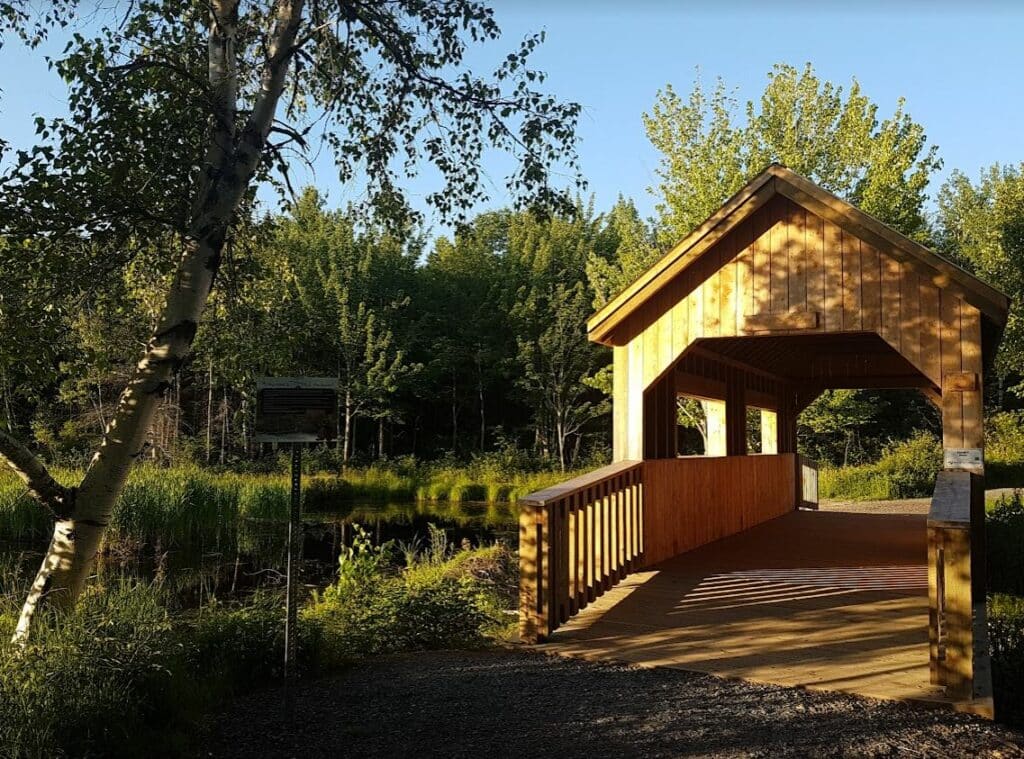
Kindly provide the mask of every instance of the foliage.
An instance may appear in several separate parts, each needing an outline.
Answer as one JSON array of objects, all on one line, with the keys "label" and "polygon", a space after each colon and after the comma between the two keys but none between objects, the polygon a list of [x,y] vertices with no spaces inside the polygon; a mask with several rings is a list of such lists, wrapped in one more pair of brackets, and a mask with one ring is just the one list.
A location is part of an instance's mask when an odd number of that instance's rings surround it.
[{"label": "foliage", "polygon": [[[273,682],[279,676],[283,630],[282,597],[263,592],[234,605],[212,602],[194,610],[180,609],[163,586],[122,580],[92,585],[72,614],[40,620],[38,635],[23,650],[7,642],[24,592],[21,581],[6,566],[0,567],[0,722],[0,757],[190,755],[198,749],[199,722],[225,699],[242,690]],[[393,564],[389,546],[374,547],[362,537],[354,555],[343,561],[338,581],[302,608],[299,627],[300,663],[306,673],[323,673],[355,656],[380,652],[486,645],[490,636],[505,634],[506,610],[513,608],[516,583],[514,555],[503,545],[449,552],[442,533],[435,532],[425,554],[403,570]],[[351,572],[354,561],[362,568]]]},{"label": "foliage", "polygon": [[542,227],[524,217],[510,229],[510,246],[526,274],[510,314],[516,329],[518,348],[517,363],[521,374],[517,383],[543,420],[537,430],[563,471],[577,458],[569,448],[570,440],[581,441],[580,433],[589,421],[608,412],[609,404],[590,388],[587,380],[607,362],[607,356],[586,340],[585,327],[592,300],[586,281],[586,264],[594,249],[599,226],[591,210],[579,206],[573,219],[555,219]]},{"label": "foliage", "polygon": [[640,216],[633,201],[620,196],[609,213],[604,244],[596,249],[588,258],[586,265],[590,286],[594,293],[593,308],[599,309],[635,280],[660,257],[661,252],[658,248],[653,230]]},{"label": "foliage", "polygon": [[993,688],[996,713],[1000,721],[1016,726],[1024,726],[1024,597],[997,593],[988,598],[988,631],[991,656]]},{"label": "foliage", "polygon": [[1024,506],[1020,490],[1014,490],[1011,496],[1002,495],[988,511],[986,518],[986,544],[985,548],[988,564],[987,581],[989,589],[993,592],[1009,593],[1024,596],[1024,520]]},{"label": "foliage", "polygon": [[938,434],[942,429],[936,408],[916,391],[837,390],[824,392],[803,411],[798,419],[801,452],[824,465],[839,466],[868,463],[878,460],[892,441],[909,439],[922,431]]},{"label": "foliage", "polygon": [[264,682],[276,673],[281,629],[280,599],[253,598],[243,607],[210,606],[197,613],[178,615],[166,593],[158,586],[122,581],[91,587],[73,614],[41,621],[38,634],[24,650],[7,643],[22,595],[17,584],[4,581],[0,626],[4,643],[0,649],[0,747],[4,757],[181,755],[192,742],[197,720],[219,700],[245,687]]},{"label": "foliage", "polygon": [[343,558],[339,580],[314,597],[302,620],[321,630],[323,660],[334,665],[356,654],[482,646],[490,635],[503,633],[503,612],[511,606],[508,589],[516,587],[514,562],[508,549],[501,545],[449,554],[443,531],[432,530],[426,551],[406,550],[407,566],[398,569],[384,561],[390,547],[374,547],[365,541],[350,555]]},{"label": "foliage", "polygon": [[906,234],[921,239],[927,232],[923,208],[929,177],[941,166],[934,147],[926,148],[925,130],[904,112],[901,98],[891,116],[878,121],[878,106],[866,97],[855,79],[844,96],[843,88],[820,80],[809,63],[801,71],[787,64],[777,64],[768,75],[768,83],[758,103],[747,101],[743,121],[737,121],[738,104],[721,79],[709,93],[698,79],[686,100],[669,85],[659,93],[654,109],[643,117],[649,139],[662,156],[658,176],[659,239],[666,246],[675,244],[718,208],[723,201],[773,161],[780,162]]},{"label": "foliage", "polygon": [[[105,543],[106,549],[131,550],[145,546],[167,549],[196,548],[207,551],[228,550],[253,539],[262,523],[286,520],[290,503],[290,480],[284,473],[247,473],[221,472],[196,466],[170,467],[138,466],[131,473],[123,494],[116,503]],[[349,468],[343,477],[323,472],[304,477],[303,507],[309,514],[349,512],[356,505],[406,503],[413,500],[450,502],[454,506],[471,500],[493,504],[513,504],[528,493],[548,487],[572,475],[546,469],[537,470],[518,460],[508,460],[495,453],[466,465],[453,463],[421,464],[408,460],[376,464],[363,468]],[[49,529],[48,517],[26,493],[24,484],[11,473],[0,471],[0,541],[43,540]],[[55,470],[59,479],[72,482],[81,474],[75,470]],[[513,518],[506,509],[492,512],[503,523]],[[453,507],[450,517],[459,522],[465,515]]]},{"label": "foliage", "polygon": [[[972,182],[962,171],[953,171],[938,193],[937,238],[942,252],[1009,295],[1011,306],[1007,323],[996,359],[996,367],[1002,379],[1012,375],[1012,381],[1019,383],[1024,373],[1024,327],[1021,320],[1021,307],[1024,303],[1024,164],[1005,166],[996,164],[982,170],[977,182]],[[1019,394],[1024,389],[1018,383],[1014,390]]]},{"label": "foliage", "polygon": [[942,452],[940,443],[929,433],[919,433],[907,441],[890,444],[877,463],[835,468],[825,467],[819,473],[819,497],[824,499],[881,500],[931,496],[934,489],[935,478],[942,465]]},{"label": "foliage", "polygon": [[1024,412],[1020,411],[988,412],[985,421],[985,447],[986,483],[987,487],[1013,487],[1024,484]]}]

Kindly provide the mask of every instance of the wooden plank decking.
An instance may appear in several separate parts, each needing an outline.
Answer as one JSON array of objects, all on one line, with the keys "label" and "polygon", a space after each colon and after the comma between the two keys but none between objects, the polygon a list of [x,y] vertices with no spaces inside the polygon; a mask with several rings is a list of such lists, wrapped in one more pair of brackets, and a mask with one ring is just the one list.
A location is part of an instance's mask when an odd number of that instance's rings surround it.
[{"label": "wooden plank decking", "polygon": [[925,515],[916,514],[869,514],[801,511],[788,514],[728,538],[681,555],[629,577],[556,632],[542,648],[558,653],[623,661],[649,666],[666,666],[783,685],[850,692],[877,698],[923,701],[949,705],[940,688],[929,684],[928,605]]}]

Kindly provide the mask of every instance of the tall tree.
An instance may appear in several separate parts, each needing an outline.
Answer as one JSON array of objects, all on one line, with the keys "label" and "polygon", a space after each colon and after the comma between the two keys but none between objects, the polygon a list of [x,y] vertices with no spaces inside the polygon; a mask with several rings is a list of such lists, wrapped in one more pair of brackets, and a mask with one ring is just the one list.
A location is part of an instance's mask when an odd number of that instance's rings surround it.
[{"label": "tall tree", "polygon": [[519,215],[512,222],[509,246],[514,265],[520,273],[516,301],[511,312],[518,343],[518,363],[522,372],[519,383],[537,414],[535,425],[537,444],[541,451],[555,457],[563,471],[573,460],[585,424],[608,410],[608,404],[593,389],[593,376],[604,364],[601,350],[587,341],[585,327],[594,296],[587,286],[586,263],[593,254],[600,223],[591,209],[579,204],[572,218],[555,217],[541,222],[528,215]]},{"label": "tall tree", "polygon": [[396,343],[394,326],[409,300],[408,290],[403,288],[410,278],[418,249],[408,252],[394,236],[376,228],[360,234],[352,218],[344,213],[324,211],[322,198],[310,187],[296,200],[290,217],[283,220],[272,244],[289,265],[288,281],[298,313],[295,322],[305,324],[308,338],[301,347],[306,365],[322,364],[322,371],[337,375],[339,387],[339,426],[338,445],[343,463],[347,463],[352,449],[353,422],[360,416],[385,417],[389,412],[387,400],[403,377],[418,367],[407,362],[405,349]]},{"label": "tall tree", "polygon": [[844,96],[844,88],[819,79],[809,63],[801,70],[778,63],[768,75],[768,83],[758,102],[747,101],[743,118],[739,118],[739,104],[720,79],[709,93],[698,80],[685,100],[670,85],[660,92],[652,111],[643,118],[648,137],[661,155],[658,186],[659,238],[665,246],[675,244],[717,209],[723,201],[774,160],[802,174],[911,237],[922,238],[928,233],[923,210],[929,178],[941,166],[935,146],[927,147],[925,131],[905,112],[902,98],[889,117],[879,121],[878,106],[866,97],[855,79]]},{"label": "tall tree", "polygon": [[586,269],[590,287],[594,293],[593,308],[599,309],[631,283],[658,259],[662,251],[658,248],[654,232],[640,216],[633,201],[620,196],[606,218],[603,244],[598,244],[587,260]]},{"label": "tall tree", "polygon": [[[721,79],[710,92],[698,80],[685,100],[670,85],[660,92],[652,111],[643,118],[648,137],[661,154],[658,188],[651,190],[659,197],[657,235],[663,247],[674,245],[713,213],[733,193],[772,162],[780,162],[911,237],[927,242],[930,233],[924,209],[928,181],[941,164],[935,146],[928,146],[924,129],[905,112],[903,99],[898,100],[891,115],[880,120],[878,106],[865,95],[855,79],[847,89],[819,78],[809,63],[801,70],[779,63],[770,71],[764,92],[742,108]],[[823,435],[841,433],[823,428],[830,413],[850,424],[866,424],[880,407],[862,393],[840,393],[823,396],[804,412],[805,429],[821,430]],[[855,440],[843,433],[841,458],[847,459]]]},{"label": "tall tree", "polygon": [[994,165],[983,170],[977,182],[973,182],[962,172],[954,171],[938,193],[937,234],[941,251],[1010,296],[1012,306],[996,360],[996,366],[1001,379],[1013,376],[1017,382],[1015,389],[1018,394],[1024,390],[1019,378],[1024,377],[1024,324],[1021,320],[1021,309],[1024,305],[1024,163],[1013,166]]},{"label": "tall tree", "polygon": [[[439,171],[444,183],[426,199],[449,216],[482,198],[478,163],[487,144],[511,151],[520,161],[508,183],[516,196],[538,204],[557,203],[563,196],[549,184],[549,166],[563,162],[575,171],[574,132],[579,106],[559,102],[533,89],[541,76],[527,65],[542,36],[529,37],[487,78],[463,70],[467,43],[498,38],[500,31],[489,8],[472,0],[402,0],[384,5],[370,0],[271,0],[241,4],[238,0],[150,0],[129,4],[88,37],[75,33],[56,67],[69,86],[68,117],[37,122],[39,145],[16,155],[11,170],[1,178],[0,236],[13,240],[42,240],[44,275],[60,270],[103,285],[103,274],[124,263],[121,241],[166,235],[175,243],[166,250],[174,272],[155,328],[80,484],[70,489],[57,482],[30,450],[10,433],[0,431],[0,453],[54,518],[54,536],[25,604],[15,637],[24,640],[41,599],[66,607],[80,594],[131,465],[142,450],[160,399],[188,355],[237,215],[257,185],[277,174],[287,186],[285,149],[303,150],[317,131],[332,150],[343,182],[363,176],[371,204],[402,224],[412,215],[399,184],[423,156]],[[29,43],[70,17],[78,3],[63,0],[35,18],[29,0],[3,2],[2,12]],[[29,252],[14,246],[6,258]]]}]

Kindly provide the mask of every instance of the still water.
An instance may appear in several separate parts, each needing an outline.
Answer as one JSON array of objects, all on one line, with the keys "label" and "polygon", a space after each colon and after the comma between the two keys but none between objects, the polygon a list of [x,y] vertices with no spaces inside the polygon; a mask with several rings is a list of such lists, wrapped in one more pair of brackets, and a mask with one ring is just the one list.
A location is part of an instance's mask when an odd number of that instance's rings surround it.
[{"label": "still water", "polygon": [[[286,560],[286,523],[280,521],[243,519],[234,530],[223,530],[216,540],[189,545],[117,545],[104,552],[97,563],[96,573],[103,577],[125,577],[160,581],[186,605],[199,604],[213,598],[227,599],[258,588],[283,585]],[[396,557],[411,549],[428,549],[432,526],[441,530],[449,548],[488,545],[501,540],[514,548],[518,540],[516,507],[511,504],[422,502],[354,505],[345,505],[336,511],[303,514],[303,554],[301,580],[308,588],[321,587],[332,581],[342,547],[351,544],[357,525],[367,532],[376,546],[393,540]],[[0,559],[24,576],[32,574],[41,560],[44,543],[0,543]]]}]

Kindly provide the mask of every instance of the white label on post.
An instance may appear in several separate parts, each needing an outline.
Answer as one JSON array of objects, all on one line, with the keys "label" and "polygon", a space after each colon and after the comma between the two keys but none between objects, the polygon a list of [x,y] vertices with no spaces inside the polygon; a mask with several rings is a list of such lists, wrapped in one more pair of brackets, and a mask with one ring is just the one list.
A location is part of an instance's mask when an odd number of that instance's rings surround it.
[{"label": "white label on post", "polygon": [[982,449],[978,448],[946,448],[944,451],[944,469],[956,469],[977,471],[981,471],[983,467]]}]

